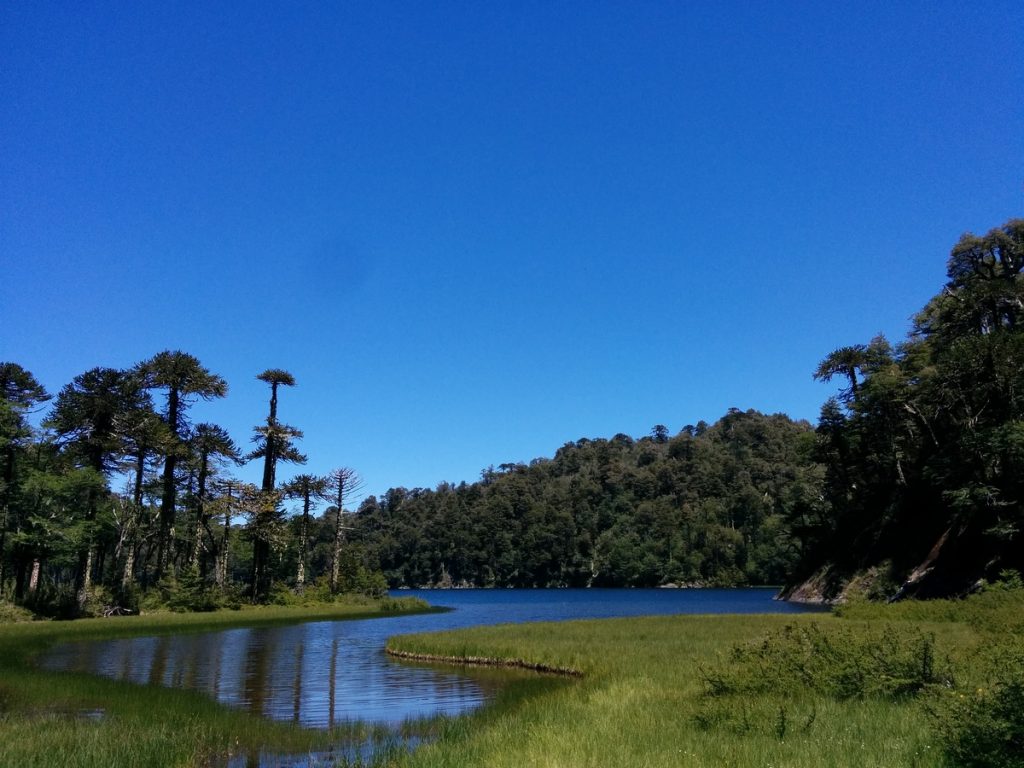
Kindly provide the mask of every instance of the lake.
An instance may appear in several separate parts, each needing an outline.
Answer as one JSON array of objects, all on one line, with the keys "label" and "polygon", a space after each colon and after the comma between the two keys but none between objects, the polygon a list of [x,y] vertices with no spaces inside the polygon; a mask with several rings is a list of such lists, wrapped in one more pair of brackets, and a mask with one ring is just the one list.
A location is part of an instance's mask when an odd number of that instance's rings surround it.
[{"label": "lake", "polygon": [[284,626],[232,629],[206,633],[67,643],[50,648],[38,661],[45,669],[81,671],[142,684],[157,684],[201,691],[222,703],[276,720],[289,720],[308,727],[324,727],[357,720],[394,727],[407,720],[439,714],[456,715],[482,705],[495,696],[504,678],[492,671],[434,666],[398,661],[384,654],[385,639],[396,634],[445,630],[489,624],[674,614],[793,613],[818,609],[773,600],[773,589],[567,589],[545,590],[475,590],[401,590],[392,595],[421,597],[433,605],[453,608],[449,612],[347,621],[323,621]]}]

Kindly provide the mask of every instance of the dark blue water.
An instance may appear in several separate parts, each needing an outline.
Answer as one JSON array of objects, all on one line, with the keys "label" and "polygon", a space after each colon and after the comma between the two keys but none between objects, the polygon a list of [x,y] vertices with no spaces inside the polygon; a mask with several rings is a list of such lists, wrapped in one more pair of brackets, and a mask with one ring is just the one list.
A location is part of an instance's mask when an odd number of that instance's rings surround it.
[{"label": "dark blue water", "polygon": [[260,628],[241,628],[208,633],[71,643],[55,646],[39,660],[46,669],[83,671],[122,680],[198,690],[227,705],[243,708],[259,715],[321,728],[355,720],[392,726],[407,720],[437,714],[460,714],[495,697],[503,677],[490,672],[412,664],[391,659],[383,651],[387,637],[397,634],[443,630],[490,624],[672,614],[805,612],[809,608],[774,601],[772,589],[615,590],[408,590],[393,595],[422,597],[434,605],[454,608],[451,612],[351,621],[330,621]]}]

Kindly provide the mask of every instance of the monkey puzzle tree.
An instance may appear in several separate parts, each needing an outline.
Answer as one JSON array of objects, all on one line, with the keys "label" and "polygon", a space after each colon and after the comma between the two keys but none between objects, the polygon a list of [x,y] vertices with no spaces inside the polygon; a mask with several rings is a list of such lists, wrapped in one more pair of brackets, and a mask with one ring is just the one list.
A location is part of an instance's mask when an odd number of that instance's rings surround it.
[{"label": "monkey puzzle tree", "polygon": [[[119,429],[122,415],[147,409],[148,399],[140,378],[133,373],[110,368],[95,368],[78,376],[60,391],[45,425],[53,430],[66,455],[74,467],[91,469],[98,477],[107,477],[119,468],[124,446]],[[79,607],[84,607],[90,582],[94,551],[91,525],[96,517],[101,494],[97,492],[88,497],[85,513],[86,528],[76,573],[76,590]]]},{"label": "monkey puzzle tree", "polygon": [[296,586],[300,591],[304,588],[306,563],[308,555],[310,514],[314,501],[327,499],[327,479],[307,474],[299,474],[282,487],[282,492],[285,498],[302,500],[303,505],[299,536],[299,550],[296,577]]},{"label": "monkey puzzle tree", "polygon": [[227,385],[223,378],[210,372],[192,355],[179,351],[164,351],[137,366],[147,388],[166,390],[166,402],[163,418],[169,431],[162,480],[163,485],[160,509],[160,522],[156,568],[156,577],[160,578],[169,558],[176,508],[177,487],[175,473],[179,461],[187,455],[184,438],[187,431],[187,409],[194,398],[209,400],[227,395]]},{"label": "monkey puzzle tree", "polygon": [[276,501],[276,469],[279,462],[303,464],[307,458],[294,447],[294,441],[302,437],[302,431],[281,423],[277,420],[278,386],[295,386],[295,379],[289,372],[279,369],[268,369],[255,377],[269,384],[271,389],[268,417],[265,424],[255,428],[254,441],[257,447],[246,459],[250,460],[260,458],[264,460],[262,488],[263,500],[251,522],[250,531],[253,537],[252,602],[261,602],[268,596],[270,587],[269,561],[271,552],[271,542],[268,532],[273,531],[275,522],[279,521],[281,512]]},{"label": "monkey puzzle tree", "polygon": [[3,592],[6,576],[5,565],[7,533],[10,525],[11,507],[18,476],[16,466],[19,456],[33,434],[25,415],[39,404],[51,398],[30,372],[13,362],[0,362],[0,596]]},{"label": "monkey puzzle tree", "polygon": [[209,500],[208,481],[217,470],[217,464],[226,460],[236,462],[240,460],[238,449],[226,430],[214,424],[202,423],[196,427],[189,442],[197,477],[194,498],[196,520],[195,535],[192,552],[188,564],[191,567],[199,564],[201,574],[205,574],[205,560],[201,561],[204,533],[208,536],[210,544],[207,549],[211,550],[216,548],[216,539],[209,525],[211,516],[207,506]]},{"label": "monkey puzzle tree", "polygon": [[123,444],[122,450],[124,455],[120,471],[131,478],[130,484],[131,500],[122,506],[120,517],[120,533],[114,559],[121,563],[121,588],[126,589],[134,581],[137,551],[140,546],[139,533],[143,511],[143,500],[147,482],[147,472],[151,472],[164,448],[171,439],[169,429],[153,408],[151,400],[147,395],[144,407],[121,414],[118,428]]},{"label": "monkey puzzle tree", "polygon": [[345,502],[353,498],[364,486],[363,480],[352,468],[344,467],[331,471],[326,478],[330,491],[330,497],[336,508],[336,518],[332,554],[332,567],[330,581],[330,586],[332,593],[337,593],[339,586],[342,548],[344,543],[345,520],[344,509]]},{"label": "monkey puzzle tree", "polygon": [[833,510],[833,525],[808,552],[814,568],[827,565],[838,578],[884,563],[898,581],[906,577],[901,594],[942,595],[965,588],[981,577],[993,577],[1001,568],[1024,569],[1020,532],[1024,529],[1024,481],[1019,469],[1024,459],[1024,222],[1017,218],[981,236],[966,233],[953,248],[947,264],[947,282],[916,317],[909,338],[894,349],[879,337],[866,346],[837,349],[820,366],[815,377],[827,380],[836,373],[849,378],[851,387],[823,408],[819,429],[819,456],[826,465],[826,497]]}]

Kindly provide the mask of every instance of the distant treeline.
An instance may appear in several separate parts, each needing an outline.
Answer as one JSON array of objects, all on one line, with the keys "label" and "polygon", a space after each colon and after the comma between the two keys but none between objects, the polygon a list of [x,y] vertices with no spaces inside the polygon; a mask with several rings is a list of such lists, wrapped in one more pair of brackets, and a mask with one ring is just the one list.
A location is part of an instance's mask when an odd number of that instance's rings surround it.
[{"label": "distant treeline", "polygon": [[355,516],[355,535],[393,586],[455,585],[532,587],[781,584],[800,555],[800,544],[788,534],[794,521],[816,514],[823,474],[813,461],[814,434],[810,425],[783,416],[733,410],[714,425],[689,426],[673,437],[659,424],[649,436],[636,440],[626,435],[567,443],[552,458],[488,468],[478,482],[425,490],[392,489],[381,498],[366,498]]}]

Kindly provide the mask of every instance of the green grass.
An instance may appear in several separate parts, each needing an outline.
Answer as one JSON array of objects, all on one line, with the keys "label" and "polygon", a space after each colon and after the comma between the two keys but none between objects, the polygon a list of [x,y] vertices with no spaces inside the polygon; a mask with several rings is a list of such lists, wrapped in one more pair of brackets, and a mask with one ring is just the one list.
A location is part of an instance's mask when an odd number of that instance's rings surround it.
[{"label": "green grass", "polygon": [[[970,601],[851,609],[846,617],[811,615],[657,617],[476,628],[449,633],[392,637],[388,647],[397,651],[459,658],[478,657],[577,670],[583,677],[548,685],[545,691],[506,696],[496,707],[453,722],[438,741],[402,759],[406,768],[487,766],[497,768],[713,766],[943,766],[942,716],[947,700],[983,685],[993,668],[984,661],[1024,614],[1024,599],[1019,595]],[[772,678],[764,664],[789,663],[796,681],[807,673],[796,651],[807,636],[834,642],[835,659],[855,673],[860,659],[873,675],[891,668],[874,657],[890,653],[901,664],[926,645],[938,671],[922,686],[881,685],[868,676],[861,686],[822,684],[782,684],[784,671]],[[751,683],[714,694],[708,678],[721,671]],[[892,640],[904,631],[906,642]],[[955,685],[944,675],[952,669]]]},{"label": "green grass", "polygon": [[346,730],[316,731],[268,720],[219,705],[202,694],[152,685],[135,685],[80,673],[45,671],[32,666],[32,658],[54,642],[214,630],[232,627],[293,623],[303,621],[353,619],[392,615],[398,610],[424,610],[423,605],[354,599],[350,602],[308,607],[267,607],[199,614],[164,613],[144,616],[78,620],[71,622],[29,622],[0,624],[0,767],[71,766],[106,768],[113,766],[198,766],[219,764],[228,755],[263,750],[280,753],[300,753],[349,738],[373,735]]}]

